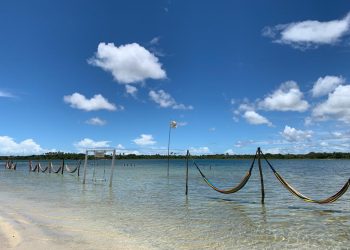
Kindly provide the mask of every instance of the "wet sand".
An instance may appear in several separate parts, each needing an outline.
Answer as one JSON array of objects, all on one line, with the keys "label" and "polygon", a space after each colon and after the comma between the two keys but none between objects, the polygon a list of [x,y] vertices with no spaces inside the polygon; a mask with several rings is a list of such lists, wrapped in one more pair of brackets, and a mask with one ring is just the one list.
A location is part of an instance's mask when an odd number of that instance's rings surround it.
[{"label": "wet sand", "polygon": [[[81,218],[75,216],[65,216],[61,214],[55,216],[49,211],[37,211],[31,208],[31,202],[26,203],[22,201],[13,202],[16,200],[11,199],[12,205],[2,205],[0,208],[0,249],[40,250],[45,249],[55,250],[62,249],[124,249],[128,250],[137,249],[154,249],[144,243],[137,242],[130,236],[114,231],[103,230],[102,228],[91,226]],[[1,196],[1,204],[9,204]]]}]

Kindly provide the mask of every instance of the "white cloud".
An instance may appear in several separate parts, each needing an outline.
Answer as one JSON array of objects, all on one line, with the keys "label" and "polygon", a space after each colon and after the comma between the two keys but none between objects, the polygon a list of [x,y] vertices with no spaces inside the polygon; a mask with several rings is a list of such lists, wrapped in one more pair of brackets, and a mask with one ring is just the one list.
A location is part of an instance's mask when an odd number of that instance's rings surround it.
[{"label": "white cloud", "polygon": [[[69,104],[73,108],[81,109],[87,111],[92,111],[104,109],[111,111],[117,110],[117,106],[116,105],[111,103],[100,94],[95,95],[90,99],[88,99],[83,95],[79,93],[74,93],[71,95],[64,96],[64,101]],[[119,109],[123,109],[122,105],[121,107],[120,105]]]},{"label": "white cloud", "polygon": [[93,117],[95,118],[92,118],[86,121],[87,124],[93,125],[102,126],[106,124],[106,121],[101,119],[97,117]]},{"label": "white cloud", "polygon": [[272,124],[268,119],[264,117],[252,110],[248,111],[246,111],[243,115],[243,116],[246,120],[248,123],[256,125],[265,124],[269,125],[267,126],[272,126]]},{"label": "white cloud", "polygon": [[14,98],[15,96],[12,94],[8,92],[4,91],[1,91],[0,89],[0,97],[10,98]]},{"label": "white cloud", "polygon": [[235,154],[233,150],[231,149],[229,149],[224,152],[225,154],[234,155]]},{"label": "white cloud", "polygon": [[177,122],[176,126],[177,124],[177,127],[181,127],[189,125],[188,124],[188,122],[183,122],[179,121],[181,122]]},{"label": "white cloud", "polygon": [[109,143],[111,142],[107,141],[95,141],[89,138],[85,138],[80,141],[76,143],[74,143],[74,145],[78,150],[82,152],[86,149],[99,148],[106,148],[110,147]]},{"label": "white cloud", "polygon": [[151,134],[141,134],[140,137],[137,138],[133,140],[134,143],[140,146],[145,146],[152,145],[156,144],[156,142]]},{"label": "white cloud", "polygon": [[159,35],[158,37],[154,37],[150,42],[151,45],[157,45],[159,43],[160,39]]},{"label": "white cloud", "polygon": [[295,22],[287,24],[277,25],[273,27],[265,27],[263,30],[263,35],[271,38],[276,39],[274,41],[279,43],[292,45],[297,48],[307,48],[311,46],[317,47],[318,45],[325,44],[334,44],[341,40],[341,38],[347,34],[350,28],[350,14],[339,20],[325,21],[307,20],[308,21]]},{"label": "white cloud", "polygon": [[120,154],[127,155],[132,154],[139,155],[140,153],[139,151],[135,150],[127,150],[122,144],[118,144],[116,147],[116,154]]},{"label": "white cloud", "polygon": [[134,97],[136,97],[137,92],[138,90],[135,86],[129,85],[125,85],[125,87],[126,93]]},{"label": "white cloud", "polygon": [[318,97],[329,94],[331,92],[338,86],[345,83],[345,79],[343,77],[339,76],[324,76],[326,77],[321,77],[315,82],[313,87],[311,91],[312,91],[313,98],[314,97]]},{"label": "white cloud", "polygon": [[115,80],[122,84],[127,84],[141,82],[148,78],[155,79],[162,79],[166,78],[166,72],[162,68],[161,64],[156,56],[143,47],[136,43],[122,45],[118,47],[111,43],[100,43],[94,57],[88,60],[88,63],[99,67],[112,74]]},{"label": "white cloud", "polygon": [[294,142],[302,141],[311,139],[313,132],[314,131],[308,131],[298,130],[294,128],[289,126],[285,126],[284,130],[281,134],[287,141]]},{"label": "white cloud", "polygon": [[195,155],[199,155],[210,154],[211,152],[209,148],[207,147],[200,147],[196,148],[194,147],[190,147],[189,150],[191,154]]},{"label": "white cloud", "polygon": [[192,110],[193,108],[193,106],[189,105],[190,106],[186,106],[183,104],[178,104],[172,96],[168,93],[167,94],[164,90],[160,90],[156,91],[152,90],[149,93],[149,98],[150,96],[151,100],[158,104],[160,107],[165,108],[171,107],[173,109]]},{"label": "white cloud", "polygon": [[263,100],[259,102],[259,107],[263,109],[269,110],[284,111],[295,111],[302,112],[307,110],[309,106],[308,102],[303,99],[303,94],[300,90],[296,82],[292,81],[288,81],[283,83],[282,83],[280,87],[274,92],[268,96]]},{"label": "white cloud", "polygon": [[16,142],[14,139],[8,136],[0,136],[0,155],[22,155],[41,154],[50,151],[45,149],[44,149],[32,139],[27,139],[20,142]]},{"label": "white cloud", "polygon": [[312,117],[317,120],[335,119],[346,123],[350,123],[350,85],[340,85],[333,92],[328,95],[328,99],[324,102],[319,104],[313,109],[312,113]]}]

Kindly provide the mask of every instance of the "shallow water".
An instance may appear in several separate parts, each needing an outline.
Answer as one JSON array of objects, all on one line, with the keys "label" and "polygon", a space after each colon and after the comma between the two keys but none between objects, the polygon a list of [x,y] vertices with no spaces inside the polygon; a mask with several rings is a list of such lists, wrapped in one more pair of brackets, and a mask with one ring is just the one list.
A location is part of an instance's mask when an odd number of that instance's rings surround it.
[{"label": "shallow water", "polygon": [[[88,166],[87,183],[82,185],[82,168],[79,179],[76,174],[29,173],[27,162],[18,162],[17,171],[5,170],[1,162],[0,175],[0,200],[3,205],[0,214],[11,218],[11,213],[6,212],[7,207],[16,212],[16,218],[34,223],[45,237],[61,247],[83,249],[100,247],[101,249],[110,247],[110,240],[115,239],[116,235],[123,235],[128,238],[132,238],[138,248],[167,249],[257,249],[265,248],[288,249],[347,249],[350,244],[350,190],[334,204],[322,205],[306,203],[296,198],[283,188],[266,165],[263,165],[265,188],[265,205],[261,204],[259,171],[256,165],[248,184],[238,193],[227,195],[217,193],[205,184],[194,167],[190,167],[189,176],[189,196],[185,197],[185,160],[171,160],[170,177],[167,177],[167,160],[134,160],[132,161],[117,161],[112,188],[108,187],[110,162],[101,162],[95,169],[95,177],[106,181],[93,181],[93,166]],[[304,194],[313,198],[325,198],[337,192],[350,177],[350,160],[276,160],[271,161],[276,169],[286,180]],[[236,160],[199,160],[197,161],[208,178],[220,188],[226,188],[238,183],[249,168],[250,161]],[[97,246],[92,246],[89,241],[89,234]]]}]

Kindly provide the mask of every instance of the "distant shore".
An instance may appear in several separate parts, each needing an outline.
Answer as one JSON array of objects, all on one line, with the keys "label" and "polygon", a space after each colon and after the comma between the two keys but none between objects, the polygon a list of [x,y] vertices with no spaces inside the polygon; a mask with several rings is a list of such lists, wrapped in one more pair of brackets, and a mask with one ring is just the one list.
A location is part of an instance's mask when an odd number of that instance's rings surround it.
[{"label": "distant shore", "polygon": [[[266,153],[265,156],[269,159],[350,159],[350,153],[338,152],[312,152],[305,154],[274,154]],[[5,160],[55,160],[59,159],[72,160],[84,160],[86,154],[78,153],[51,152],[46,154],[38,155],[16,156],[0,156],[0,160],[4,161]],[[208,154],[206,155],[199,155],[191,156],[197,159],[234,159],[238,160],[245,159],[251,159],[255,156],[251,154],[238,154],[234,155],[230,154]],[[167,155],[156,154],[150,155],[123,154],[122,154],[117,154],[116,159],[131,160],[154,159],[168,159]],[[186,159],[186,155],[174,155],[170,155],[170,159]],[[106,158],[111,158],[111,156],[106,156]],[[92,159],[92,155],[88,157]]]}]

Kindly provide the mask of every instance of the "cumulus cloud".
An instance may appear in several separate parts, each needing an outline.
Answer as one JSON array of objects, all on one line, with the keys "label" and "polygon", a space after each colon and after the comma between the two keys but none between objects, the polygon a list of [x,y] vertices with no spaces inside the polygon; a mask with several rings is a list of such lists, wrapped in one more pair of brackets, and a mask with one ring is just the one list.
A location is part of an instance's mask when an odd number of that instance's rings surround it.
[{"label": "cumulus cloud", "polygon": [[140,153],[139,151],[135,150],[129,150],[125,148],[122,144],[118,144],[116,147],[116,153],[119,154],[127,155],[132,154],[139,155]]},{"label": "cumulus cloud", "polygon": [[191,154],[195,155],[199,155],[210,154],[211,152],[209,148],[207,147],[190,147],[189,150]]},{"label": "cumulus cloud", "polygon": [[127,84],[141,82],[149,78],[154,79],[162,79],[166,78],[166,72],[162,68],[161,64],[156,56],[143,47],[136,43],[128,44],[119,46],[116,46],[112,43],[100,43],[94,56],[88,60],[88,63],[92,65],[97,66],[112,74],[115,80],[122,84]]},{"label": "cumulus cloud", "polygon": [[334,91],[334,92],[329,94],[327,100],[319,104],[313,109],[312,113],[312,117],[317,120],[322,120],[335,119],[346,123],[350,123],[350,85],[339,85]]},{"label": "cumulus cloud", "polygon": [[95,118],[92,118],[86,121],[86,123],[91,125],[102,126],[106,124],[106,121],[101,119],[97,117],[93,117]]},{"label": "cumulus cloud", "polygon": [[78,150],[82,152],[83,151],[86,149],[99,148],[106,148],[110,147],[109,143],[111,142],[107,141],[94,141],[93,139],[87,138],[85,138],[80,141],[73,144]]},{"label": "cumulus cloud", "polygon": [[294,111],[303,112],[307,110],[309,106],[308,102],[303,99],[303,94],[300,90],[296,82],[292,81],[288,81],[283,83],[276,91],[269,95],[263,100],[258,103],[259,107],[266,110],[285,111]]},{"label": "cumulus cloud", "polygon": [[312,91],[313,98],[314,97],[318,97],[326,95],[333,91],[336,87],[340,85],[345,83],[345,79],[343,77],[339,76],[324,76],[326,77],[321,77],[315,82],[311,91]]},{"label": "cumulus cloud", "polygon": [[134,97],[136,97],[137,92],[138,90],[135,86],[129,85],[125,85],[125,87],[126,93]]},{"label": "cumulus cloud", "polygon": [[160,90],[156,91],[152,90],[149,93],[149,98],[150,96],[151,100],[158,104],[160,107],[164,108],[168,108],[186,110],[191,110],[194,108],[191,105],[187,106],[186,105],[177,103],[173,97],[168,93],[167,94],[164,90]]},{"label": "cumulus cloud", "polygon": [[287,24],[280,24],[273,27],[265,27],[262,32],[263,36],[272,38],[275,42],[283,44],[287,44],[291,45],[296,48],[301,48],[316,47],[323,44],[334,44],[341,40],[348,32],[350,28],[350,13],[342,19],[336,20],[326,21],[308,20],[299,22],[295,22]]},{"label": "cumulus cloud", "polygon": [[[49,150],[44,149],[32,139],[27,139],[20,142],[17,142],[12,138],[8,136],[0,136],[0,155],[24,155],[41,154],[49,151]],[[55,151],[56,150],[51,150],[51,151]]]},{"label": "cumulus cloud", "polygon": [[10,98],[14,98],[15,96],[12,94],[6,91],[4,91],[0,90],[0,97]]},{"label": "cumulus cloud", "polygon": [[137,145],[142,146],[147,146],[156,144],[156,142],[151,134],[141,134],[140,137],[137,138],[132,141]]},{"label": "cumulus cloud", "polygon": [[243,116],[246,120],[248,123],[256,125],[267,124],[268,126],[272,126],[272,123],[266,118],[254,111],[253,110],[249,110],[244,113]]},{"label": "cumulus cloud", "polygon": [[298,130],[294,128],[289,126],[285,126],[284,131],[281,132],[281,134],[287,141],[294,142],[302,141],[311,139],[313,132],[314,131],[308,130],[309,131]]},{"label": "cumulus cloud", "polygon": [[72,108],[81,109],[87,111],[94,111],[104,109],[111,111],[114,111],[118,109],[123,109],[122,105],[118,107],[116,105],[111,103],[105,98],[100,94],[95,95],[90,99],[88,99],[83,95],[79,93],[74,93],[71,95],[64,96],[64,102],[69,103]]}]

